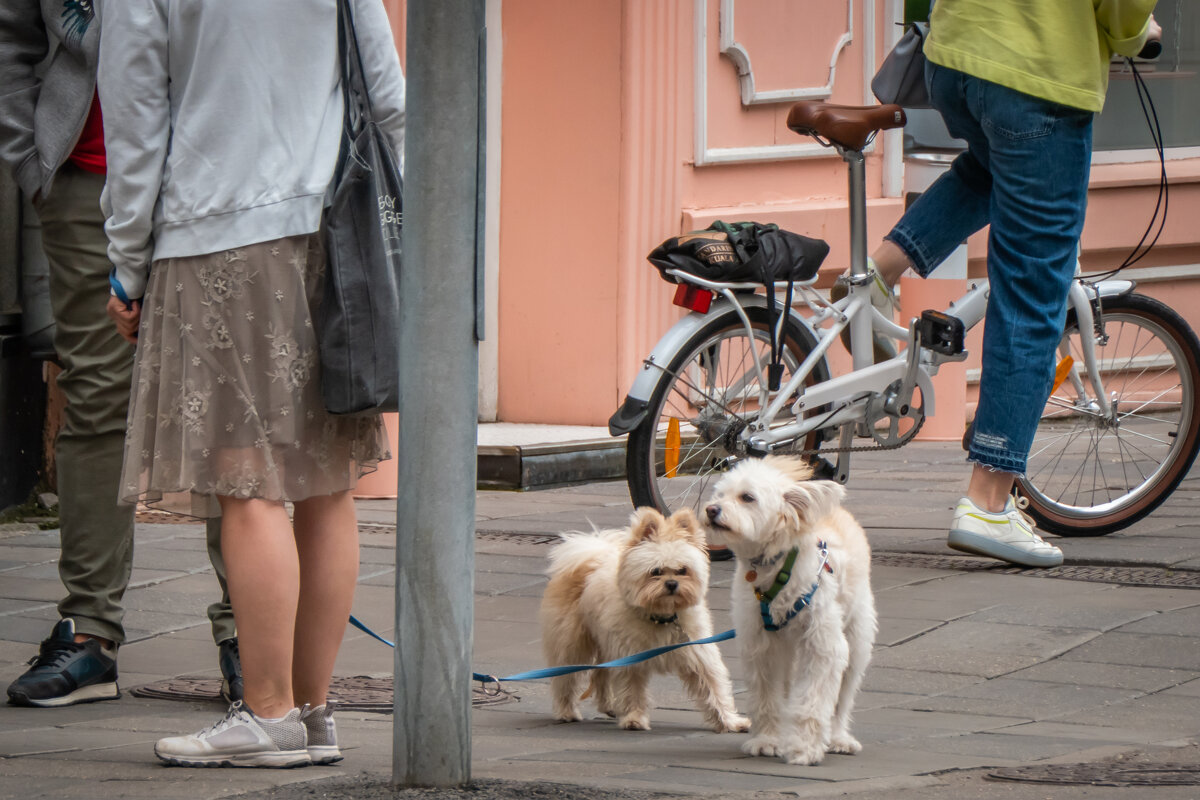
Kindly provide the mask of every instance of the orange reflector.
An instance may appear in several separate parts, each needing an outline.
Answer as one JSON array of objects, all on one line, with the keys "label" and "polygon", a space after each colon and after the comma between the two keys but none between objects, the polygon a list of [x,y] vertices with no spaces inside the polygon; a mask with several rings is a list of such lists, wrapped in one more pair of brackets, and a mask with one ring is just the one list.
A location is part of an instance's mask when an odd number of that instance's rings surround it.
[{"label": "orange reflector", "polygon": [[665,477],[670,478],[676,477],[679,460],[681,441],[679,420],[675,418],[670,418],[666,436],[664,457]]},{"label": "orange reflector", "polygon": [[1056,392],[1067,377],[1074,364],[1073,358],[1067,354],[1058,364],[1056,368],[1054,382],[1051,392],[1051,396]]}]

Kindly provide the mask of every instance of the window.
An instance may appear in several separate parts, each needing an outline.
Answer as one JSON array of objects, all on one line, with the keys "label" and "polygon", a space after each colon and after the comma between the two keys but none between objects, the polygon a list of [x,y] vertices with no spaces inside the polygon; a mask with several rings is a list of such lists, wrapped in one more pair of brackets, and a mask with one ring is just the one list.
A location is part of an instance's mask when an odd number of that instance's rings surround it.
[{"label": "window", "polygon": [[[1155,9],[1156,19],[1163,29],[1163,53],[1154,61],[1137,63],[1150,91],[1162,130],[1165,147],[1200,146],[1200,59],[1200,4],[1186,0],[1159,0]],[[1109,88],[1104,110],[1095,120],[1093,150],[1144,149],[1154,147],[1137,95],[1134,81],[1124,58],[1113,60]]]}]

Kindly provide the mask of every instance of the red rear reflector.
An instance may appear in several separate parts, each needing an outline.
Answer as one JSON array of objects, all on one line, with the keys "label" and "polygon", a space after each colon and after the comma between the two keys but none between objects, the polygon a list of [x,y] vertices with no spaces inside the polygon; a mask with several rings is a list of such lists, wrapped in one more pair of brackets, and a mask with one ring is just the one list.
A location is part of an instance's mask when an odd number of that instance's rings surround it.
[{"label": "red rear reflector", "polygon": [[708,313],[714,294],[709,290],[687,284],[678,284],[673,301],[675,305],[701,313]]}]

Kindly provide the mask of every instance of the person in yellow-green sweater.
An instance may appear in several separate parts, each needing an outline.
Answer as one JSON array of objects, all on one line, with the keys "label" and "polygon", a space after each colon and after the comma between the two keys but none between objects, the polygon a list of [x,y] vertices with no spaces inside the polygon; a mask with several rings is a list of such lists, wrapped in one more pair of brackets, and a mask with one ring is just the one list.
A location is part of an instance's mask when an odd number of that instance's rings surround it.
[{"label": "person in yellow-green sweater", "polygon": [[1061,549],[1043,540],[1013,502],[1011,492],[1016,476],[1023,473],[1038,421],[1052,385],[1057,347],[1065,322],[1066,303],[1086,208],[1094,114],[1103,108],[1111,54],[1133,55],[1160,32],[1152,17],[1155,0],[936,0],[925,47],[926,80],[931,100],[951,134],[969,145],[946,172],[907,211],[872,256],[878,302],[908,267],[926,276],[968,236],[990,224],[987,261],[990,295],[985,325],[979,403],[967,447],[973,467],[966,496],[957,505],[947,542],[952,548],[1028,566],[1049,567],[1063,563]]}]

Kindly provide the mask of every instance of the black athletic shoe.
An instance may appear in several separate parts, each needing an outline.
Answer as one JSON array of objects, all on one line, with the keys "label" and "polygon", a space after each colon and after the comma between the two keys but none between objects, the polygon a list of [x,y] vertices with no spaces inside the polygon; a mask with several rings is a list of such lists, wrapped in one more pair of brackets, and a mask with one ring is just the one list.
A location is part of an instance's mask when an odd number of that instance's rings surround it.
[{"label": "black athletic shoe", "polygon": [[30,661],[31,667],[7,688],[9,704],[42,707],[53,707],[120,698],[116,659],[105,653],[100,643],[92,638],[82,644],[74,641],[75,631],[73,619],[64,618],[55,625],[49,638],[41,643],[38,656]]},{"label": "black athletic shoe", "polygon": [[219,654],[219,664],[222,675],[221,697],[231,704],[243,699],[244,688],[237,637],[221,641],[218,646]]}]

